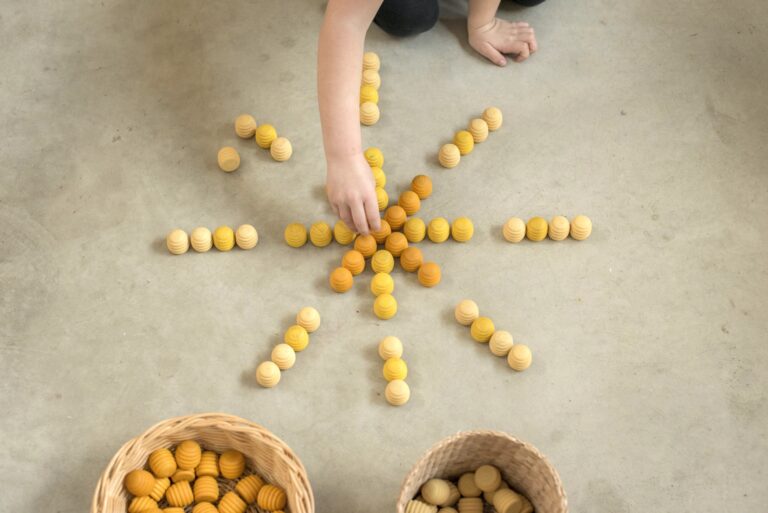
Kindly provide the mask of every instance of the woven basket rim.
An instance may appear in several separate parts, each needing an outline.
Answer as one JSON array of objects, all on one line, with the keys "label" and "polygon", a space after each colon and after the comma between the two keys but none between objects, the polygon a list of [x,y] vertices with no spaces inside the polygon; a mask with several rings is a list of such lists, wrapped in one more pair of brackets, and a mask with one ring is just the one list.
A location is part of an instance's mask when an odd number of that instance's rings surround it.
[{"label": "woven basket rim", "polygon": [[[399,505],[404,499],[409,500],[413,497],[404,497],[407,489],[414,488],[414,482],[417,478],[417,473],[423,462],[430,460],[436,453],[447,447],[457,443],[464,439],[473,437],[484,436],[501,438],[518,445],[529,451],[542,461],[552,475],[556,492],[560,498],[563,510],[567,512],[567,497],[559,474],[549,460],[533,445],[505,432],[488,429],[479,429],[461,431],[443,438],[433,445],[419,457],[404,479],[401,486],[397,504]],[[422,483],[415,483],[416,490]]]},{"label": "woven basket rim", "polygon": [[91,513],[100,513],[105,499],[107,485],[113,477],[118,468],[120,461],[145,439],[151,438],[158,432],[171,427],[184,427],[190,424],[207,425],[211,427],[219,427],[224,424],[234,431],[244,432],[249,431],[257,433],[275,445],[279,447],[286,458],[291,460],[295,467],[299,483],[305,491],[310,513],[314,513],[315,509],[314,494],[304,465],[292,449],[280,438],[263,426],[241,417],[230,414],[217,412],[207,412],[173,417],[157,422],[140,434],[126,441],[116,452],[112,457],[99,478],[93,497],[91,507]]}]

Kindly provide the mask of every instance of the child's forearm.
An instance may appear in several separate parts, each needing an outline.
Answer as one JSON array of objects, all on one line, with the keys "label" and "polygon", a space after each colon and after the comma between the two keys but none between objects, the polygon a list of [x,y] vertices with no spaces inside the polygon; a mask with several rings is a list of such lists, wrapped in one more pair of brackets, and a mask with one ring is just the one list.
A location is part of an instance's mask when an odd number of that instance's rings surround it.
[{"label": "child's forearm", "polygon": [[361,131],[359,121],[359,91],[365,35],[381,3],[381,0],[329,0],[320,35],[318,49],[318,97],[326,159],[342,159],[362,154]]},{"label": "child's forearm", "polygon": [[501,0],[469,0],[469,9],[467,22],[470,29],[479,27],[485,25],[495,18]]}]

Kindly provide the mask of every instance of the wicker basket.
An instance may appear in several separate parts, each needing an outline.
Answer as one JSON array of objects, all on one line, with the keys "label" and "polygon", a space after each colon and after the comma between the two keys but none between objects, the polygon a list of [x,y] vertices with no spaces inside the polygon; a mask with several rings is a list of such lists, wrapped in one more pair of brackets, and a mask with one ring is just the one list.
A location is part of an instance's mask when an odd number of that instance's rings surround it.
[{"label": "wicker basket", "polygon": [[484,464],[491,464],[499,468],[503,477],[512,488],[526,496],[532,503],[537,513],[568,513],[567,500],[558,473],[536,448],[509,435],[501,432],[483,430],[462,432],[442,440],[423,455],[409,473],[403,483],[397,503],[397,513],[404,513],[407,504],[419,491],[421,485],[429,479],[436,477],[453,479]]},{"label": "wicker basket", "polygon": [[[123,486],[124,477],[128,471],[144,467],[151,452],[159,448],[169,448],[186,439],[195,439],[206,449],[221,452],[230,449],[238,450],[245,455],[248,469],[257,472],[267,480],[286,489],[289,513],[314,513],[314,500],[312,490],[304,467],[299,459],[286,444],[263,427],[238,417],[224,414],[208,413],[168,419],[155,425],[139,436],[126,442],[109,463],[97,486],[91,508],[91,513],[126,513],[129,496]],[[248,511],[258,511],[254,506]]]}]

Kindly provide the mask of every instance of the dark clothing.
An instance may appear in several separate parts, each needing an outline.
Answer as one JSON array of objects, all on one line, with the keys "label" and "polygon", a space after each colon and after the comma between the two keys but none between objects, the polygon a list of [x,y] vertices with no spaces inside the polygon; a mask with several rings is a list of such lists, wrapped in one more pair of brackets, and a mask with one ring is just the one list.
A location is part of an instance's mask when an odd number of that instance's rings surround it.
[{"label": "dark clothing", "polygon": [[[401,37],[415,35],[429,30],[436,24],[439,14],[438,0],[384,0],[375,18],[374,22],[386,32],[392,35]],[[513,0],[518,4],[526,6],[536,6],[545,0]]]}]

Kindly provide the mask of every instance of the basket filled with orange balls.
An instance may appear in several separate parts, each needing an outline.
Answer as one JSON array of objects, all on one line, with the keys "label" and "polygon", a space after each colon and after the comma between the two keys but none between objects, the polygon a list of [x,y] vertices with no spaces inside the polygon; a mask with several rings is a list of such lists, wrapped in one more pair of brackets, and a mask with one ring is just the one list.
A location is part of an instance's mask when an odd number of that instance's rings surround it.
[{"label": "basket filled with orange balls", "polygon": [[238,417],[223,414],[207,413],[169,419],[155,425],[139,436],[125,443],[110,462],[97,485],[90,513],[240,513],[251,512],[314,513],[314,498],[304,465],[286,444],[263,427]]}]

